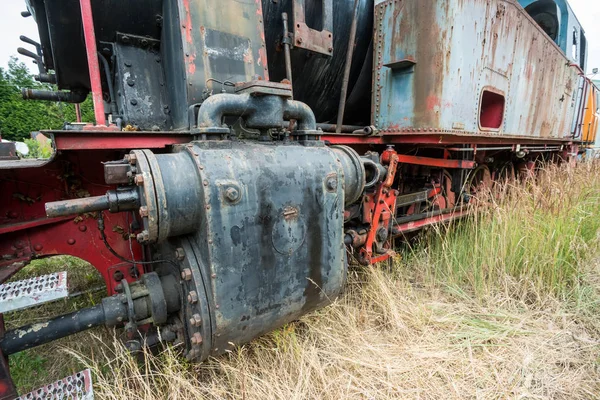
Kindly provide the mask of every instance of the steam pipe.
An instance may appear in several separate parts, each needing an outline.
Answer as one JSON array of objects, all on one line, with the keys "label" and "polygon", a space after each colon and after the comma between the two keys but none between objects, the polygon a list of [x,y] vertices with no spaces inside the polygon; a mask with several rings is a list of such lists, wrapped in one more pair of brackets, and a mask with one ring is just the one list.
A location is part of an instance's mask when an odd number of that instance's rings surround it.
[{"label": "steam pipe", "polygon": [[22,95],[23,99],[28,100],[33,100],[52,101],[59,102],[76,103],[80,103],[84,101],[87,97],[87,92],[71,91],[48,91],[24,88],[22,90]]},{"label": "steam pipe", "polygon": [[283,120],[293,119],[297,120],[299,130],[316,130],[316,120],[314,114],[308,105],[298,101],[288,100],[278,96],[251,96],[247,94],[234,94],[222,93],[211,96],[203,102],[198,112],[197,128],[211,129],[215,128],[222,129],[222,121],[225,116],[236,116],[245,118],[249,128],[280,128]]},{"label": "steam pipe", "polygon": [[298,130],[304,131],[307,130],[316,130],[316,119],[312,110],[308,105],[302,102],[290,100],[285,102],[284,107],[284,111],[283,116],[285,120],[294,119],[297,121]]}]

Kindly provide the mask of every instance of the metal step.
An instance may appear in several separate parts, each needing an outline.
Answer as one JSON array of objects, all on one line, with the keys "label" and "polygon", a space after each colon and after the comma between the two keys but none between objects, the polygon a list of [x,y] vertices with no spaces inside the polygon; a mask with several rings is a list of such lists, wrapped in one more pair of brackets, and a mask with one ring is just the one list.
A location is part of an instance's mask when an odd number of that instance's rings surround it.
[{"label": "metal step", "polygon": [[67,272],[64,271],[19,281],[11,282],[0,285],[0,313],[4,313],[12,311],[24,309],[60,299],[68,297],[67,276]]},{"label": "metal step", "polygon": [[64,399],[89,400],[93,400],[94,398],[91,374],[90,370],[87,369],[43,387],[21,396],[14,400],[60,400]]}]

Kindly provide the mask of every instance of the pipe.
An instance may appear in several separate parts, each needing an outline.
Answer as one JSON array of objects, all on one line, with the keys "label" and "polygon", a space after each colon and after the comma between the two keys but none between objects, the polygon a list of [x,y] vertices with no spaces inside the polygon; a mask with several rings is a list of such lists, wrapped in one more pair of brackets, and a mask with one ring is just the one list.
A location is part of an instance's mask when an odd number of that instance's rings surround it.
[{"label": "pipe", "polygon": [[93,17],[91,4],[91,0],[79,0],[80,5],[85,42],[90,82],[93,100],[95,117],[97,125],[106,125],[106,119],[102,94],[102,88],[100,74],[100,69],[98,59]]},{"label": "pipe", "polygon": [[45,83],[56,84],[56,75],[54,74],[49,74],[45,73],[43,74],[39,74],[35,76],[34,75],[34,79],[40,82]]},{"label": "pipe", "polygon": [[222,121],[225,116],[234,116],[246,118],[248,128],[278,128],[282,126],[282,121],[293,119],[298,121],[298,129],[302,131],[316,130],[316,120],[314,114],[308,105],[294,100],[286,100],[278,96],[252,96],[248,94],[235,94],[221,93],[209,97],[202,104],[198,112],[197,126],[201,129],[222,129]]},{"label": "pipe", "polygon": [[105,194],[104,196],[86,197],[88,198],[74,199],[61,201],[51,202],[45,204],[46,215],[51,218],[61,216],[66,216],[91,212],[106,210],[110,208],[108,198]]},{"label": "pipe", "polygon": [[284,111],[283,115],[284,119],[289,120],[293,119],[297,121],[298,130],[304,131],[309,130],[316,130],[316,119],[312,110],[307,104],[297,101],[290,100],[284,103]]},{"label": "pipe", "polygon": [[105,320],[104,309],[102,303],[98,305],[68,314],[54,318],[44,323],[36,323],[6,332],[0,343],[0,347],[4,355],[9,355],[34,347],[80,332],[103,324]]},{"label": "pipe", "polygon": [[356,37],[358,14],[359,0],[355,0],[354,5],[354,10],[349,39],[343,78],[339,106],[338,108],[337,125],[336,133],[341,133],[341,129],[343,121],[345,109],[348,86],[353,55],[355,38]]},{"label": "pipe", "polygon": [[77,199],[73,199],[46,203],[45,208],[47,216],[51,217],[66,216],[91,212],[107,210],[111,212],[117,212],[134,210],[140,207],[139,195],[135,187],[123,188],[116,190],[109,190],[105,195],[101,196],[90,197]]},{"label": "pipe", "polygon": [[282,13],[283,27],[283,38],[282,42],[284,47],[284,51],[286,72],[286,78],[290,83],[292,87],[292,93],[293,91],[292,69],[291,65],[290,44],[288,25],[288,16],[286,12]]},{"label": "pipe", "polygon": [[48,91],[24,88],[22,90],[22,96],[24,100],[32,100],[51,101],[60,102],[75,103],[79,103],[83,102],[87,97],[87,92],[65,91]]},{"label": "pipe", "polygon": [[21,47],[20,46],[17,50],[19,54],[26,56],[35,60],[38,67],[39,74],[41,75],[46,73],[47,72],[44,67],[43,61],[41,56]]},{"label": "pipe", "polygon": [[116,103],[116,99],[112,82],[110,70],[108,62],[104,56],[98,51],[98,56],[102,63],[108,88],[110,100],[111,113],[114,117],[118,114]]},{"label": "pipe", "polygon": [[[323,123],[318,123],[317,126],[319,128],[325,132],[329,132],[334,133],[336,132],[337,124]],[[358,130],[362,130],[366,128],[364,126],[354,125],[342,125],[341,127],[341,131],[347,133],[352,133]]]}]

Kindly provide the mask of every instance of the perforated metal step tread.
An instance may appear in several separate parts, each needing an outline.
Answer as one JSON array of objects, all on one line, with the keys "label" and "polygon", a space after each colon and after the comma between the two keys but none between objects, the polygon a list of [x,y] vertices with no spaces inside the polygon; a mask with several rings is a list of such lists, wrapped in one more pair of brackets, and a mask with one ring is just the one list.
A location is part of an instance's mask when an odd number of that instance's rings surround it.
[{"label": "perforated metal step tread", "polygon": [[59,299],[68,297],[67,276],[67,272],[65,271],[19,281],[11,282],[0,285],[0,313],[2,313],[24,309]]},{"label": "perforated metal step tread", "polygon": [[93,400],[94,398],[91,374],[90,369],[85,370],[77,373],[21,396],[14,400],[60,400],[64,399],[85,400]]}]

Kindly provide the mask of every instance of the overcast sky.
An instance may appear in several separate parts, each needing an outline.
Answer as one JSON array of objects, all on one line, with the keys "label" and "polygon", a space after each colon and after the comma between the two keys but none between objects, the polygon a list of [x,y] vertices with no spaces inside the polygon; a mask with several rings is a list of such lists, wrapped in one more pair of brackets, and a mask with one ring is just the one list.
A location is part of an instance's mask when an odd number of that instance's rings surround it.
[{"label": "overcast sky", "polygon": [[[20,12],[26,9],[24,0],[0,0],[2,4],[0,12],[0,67],[6,67],[8,60],[11,55],[18,55],[16,49],[21,46],[26,47],[19,39],[19,35],[24,35],[38,41],[37,27],[32,17],[26,18],[21,17]],[[600,0],[569,0],[571,5],[583,26],[587,36],[589,47],[588,74],[595,67],[600,68]],[[36,66],[32,64],[30,59],[20,56],[21,59],[26,62],[32,71],[36,72]]]}]

